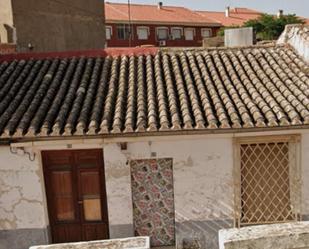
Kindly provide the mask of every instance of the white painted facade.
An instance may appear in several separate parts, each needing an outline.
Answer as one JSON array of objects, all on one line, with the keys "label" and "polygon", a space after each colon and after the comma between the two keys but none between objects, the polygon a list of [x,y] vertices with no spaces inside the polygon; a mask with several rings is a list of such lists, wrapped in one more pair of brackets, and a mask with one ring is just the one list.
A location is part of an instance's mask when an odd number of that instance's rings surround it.
[{"label": "white painted facade", "polygon": [[121,151],[120,146],[115,143],[109,143],[104,145],[104,151],[106,176],[107,194],[109,210],[110,225],[128,224],[132,223],[132,207],[129,159],[144,159],[151,158],[152,153],[156,153],[156,157],[161,158],[173,158],[174,198],[175,203],[176,221],[179,222],[188,220],[229,219],[233,218],[233,180],[232,175],[233,163],[232,138],[223,138],[201,139],[192,138],[186,140],[137,142],[129,143],[127,151]]},{"label": "white painted facade", "polygon": [[9,146],[0,146],[0,230],[31,228],[43,228],[47,226],[48,222],[44,206],[44,196],[42,172],[38,158],[33,162],[28,159],[28,156],[21,155],[21,153],[16,155],[11,153]]},{"label": "white painted facade", "polygon": [[[283,132],[271,132],[205,135],[122,138],[71,140],[47,141],[14,144],[10,146],[24,147],[26,151],[37,154],[35,160],[31,162],[27,155],[17,155],[10,152],[9,146],[0,146],[0,230],[13,230],[27,228],[48,228],[48,218],[45,194],[43,173],[40,152],[42,150],[69,149],[79,149],[102,148],[104,152],[104,159],[109,222],[111,238],[134,236],[133,223],[131,187],[129,160],[134,159],[161,158],[173,158],[174,195],[176,220],[176,239],[180,244],[183,235],[177,230],[177,224],[190,222],[191,236],[198,237],[211,230],[215,235],[220,228],[227,228],[233,226],[234,210],[233,148],[233,138],[237,136],[250,136],[296,134],[301,134],[302,199],[302,215],[309,215],[309,130],[291,130]],[[127,150],[121,150],[119,142],[127,142]],[[212,221],[204,226],[193,222],[203,222]]]}]

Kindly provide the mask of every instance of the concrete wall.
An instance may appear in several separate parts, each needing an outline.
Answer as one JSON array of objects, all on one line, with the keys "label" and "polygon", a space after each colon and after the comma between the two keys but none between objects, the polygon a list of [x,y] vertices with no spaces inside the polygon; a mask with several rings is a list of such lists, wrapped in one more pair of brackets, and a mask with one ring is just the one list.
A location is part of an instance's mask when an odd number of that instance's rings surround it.
[{"label": "concrete wall", "polygon": [[69,249],[67,248],[74,249],[87,249],[85,248],[92,249],[103,249],[101,248],[108,249],[150,249],[150,246],[149,237],[131,237],[133,238],[117,239],[103,240],[99,240],[83,242],[59,243],[59,244],[48,245],[34,246],[29,249]]},{"label": "concrete wall", "polygon": [[12,0],[14,26],[16,27],[18,51],[29,51],[28,44],[32,44],[34,51],[61,51],[68,50],[97,49],[104,48],[105,44],[104,11],[104,0],[59,0],[55,1],[47,0]]},{"label": "concrete wall", "polygon": [[219,239],[220,249],[265,249],[309,249],[309,221],[306,222],[299,222],[278,224],[264,225],[254,226],[248,227],[228,229],[224,229],[219,231]]},{"label": "concrete wall", "polygon": [[[94,139],[40,142],[20,144],[17,146],[25,146],[29,152],[35,152],[37,156],[34,162],[29,161],[28,156],[11,154],[8,146],[0,147],[0,248],[25,249],[30,243],[34,245],[48,243],[48,222],[40,154],[40,150],[59,149],[76,149],[103,148],[104,156],[110,237],[117,238],[134,236],[130,172],[129,161],[133,159],[162,158],[173,158],[173,169],[176,225],[176,239],[178,248],[182,248],[183,240],[197,239],[208,249],[218,249],[218,240],[217,233],[220,229],[233,227],[233,204],[234,200],[233,167],[233,136],[296,134],[301,133],[302,195],[302,214],[304,219],[309,219],[309,130],[281,132],[216,135],[148,137],[120,139]],[[127,141],[127,150],[120,150],[120,141]]]},{"label": "concrete wall", "polygon": [[224,34],[224,45],[228,47],[243,46],[252,46],[253,44],[253,29],[252,27],[248,27],[246,28],[237,28],[225,29]]},{"label": "concrete wall", "polygon": [[5,43],[12,42],[10,39],[7,28],[6,29],[5,25],[13,26],[13,18],[12,11],[11,0],[1,0],[0,3],[0,43]]}]

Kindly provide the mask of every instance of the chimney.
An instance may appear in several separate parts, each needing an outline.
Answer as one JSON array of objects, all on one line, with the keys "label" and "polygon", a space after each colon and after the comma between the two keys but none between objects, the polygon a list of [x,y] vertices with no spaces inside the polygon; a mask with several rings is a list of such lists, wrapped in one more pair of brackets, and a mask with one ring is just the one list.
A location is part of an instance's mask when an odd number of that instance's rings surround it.
[{"label": "chimney", "polygon": [[225,16],[228,17],[230,16],[230,8],[228,5],[225,10]]},{"label": "chimney", "polygon": [[163,3],[164,2],[158,2],[158,7],[157,5],[158,9],[162,9]]},{"label": "chimney", "polygon": [[277,18],[279,18],[283,16],[283,11],[284,10],[280,9],[277,14]]}]

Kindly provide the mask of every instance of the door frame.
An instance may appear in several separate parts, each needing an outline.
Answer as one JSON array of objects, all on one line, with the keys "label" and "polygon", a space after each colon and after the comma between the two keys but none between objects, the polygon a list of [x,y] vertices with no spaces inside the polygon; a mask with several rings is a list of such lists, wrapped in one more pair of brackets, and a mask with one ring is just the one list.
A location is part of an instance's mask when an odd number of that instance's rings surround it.
[{"label": "door frame", "polygon": [[[95,150],[100,151],[101,155],[99,165],[100,188],[101,192],[101,211],[103,215],[102,222],[106,222],[107,232],[107,238],[110,238],[109,224],[108,205],[107,200],[106,185],[105,170],[103,148],[90,148],[88,149],[46,149],[40,151],[42,171],[43,175],[44,187],[44,192],[46,199],[45,204],[46,202],[46,210],[48,218],[49,232],[49,243],[55,243],[54,241],[52,229],[57,224],[61,224],[61,222],[57,222],[53,213],[49,210],[55,205],[52,205],[53,201],[51,197],[52,193],[50,188],[47,186],[50,181],[47,167],[47,164],[43,155],[52,152],[69,151],[74,152]],[[81,228],[83,227],[82,222],[85,221],[83,216],[82,209],[83,209],[79,203],[79,197],[80,187],[77,181],[79,179],[78,172],[79,168],[75,170],[72,170],[72,176],[76,181],[72,180],[72,188],[76,190],[73,191],[74,199],[74,207],[78,214],[79,224]],[[89,224],[98,222],[96,221],[88,221]],[[83,237],[83,233],[81,236]]]}]

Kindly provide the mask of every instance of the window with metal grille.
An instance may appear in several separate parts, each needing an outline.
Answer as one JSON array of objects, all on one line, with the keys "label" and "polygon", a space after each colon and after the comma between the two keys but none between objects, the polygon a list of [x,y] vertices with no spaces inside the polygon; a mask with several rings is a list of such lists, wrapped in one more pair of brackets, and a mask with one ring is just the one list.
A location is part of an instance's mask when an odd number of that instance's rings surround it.
[{"label": "window with metal grille", "polygon": [[236,220],[239,226],[246,225],[274,223],[294,221],[299,219],[300,197],[300,188],[299,184],[300,180],[298,161],[298,143],[296,137],[292,137],[286,138],[274,137],[256,140],[241,139],[237,141],[236,158],[236,166],[237,178],[240,182],[237,195],[239,196],[238,201],[236,197],[237,213]]},{"label": "window with metal grille", "polygon": [[168,38],[168,28],[166,27],[158,27],[156,30],[157,36],[157,40],[167,40]]},{"label": "window with metal grille", "polygon": [[142,26],[138,26],[140,27],[137,27],[137,36],[139,40],[147,40],[149,36],[149,27]]},{"label": "window with metal grille", "polygon": [[173,40],[177,40],[182,39],[183,31],[184,30],[180,27],[172,27],[171,30],[171,37]]},{"label": "window with metal grille", "polygon": [[201,29],[201,34],[202,38],[208,38],[212,36],[212,30],[208,28],[205,28]]},{"label": "window with metal grille", "polygon": [[109,40],[111,39],[112,35],[112,27],[111,26],[107,26],[105,27],[106,31],[106,39]]},{"label": "window with metal grille", "polygon": [[121,24],[117,25],[117,35],[118,39],[123,40],[127,40],[131,37],[129,36],[133,34],[132,33],[131,31],[132,31],[130,26],[125,24]]},{"label": "window with metal grille", "polygon": [[195,33],[195,29],[193,28],[185,28],[184,34],[185,38],[185,40],[194,40]]}]

